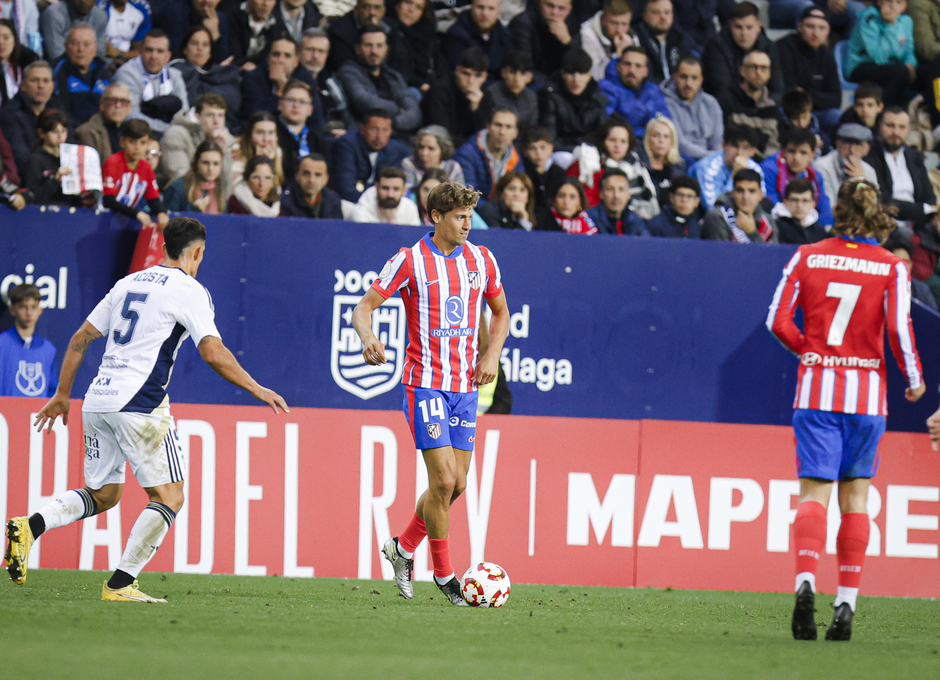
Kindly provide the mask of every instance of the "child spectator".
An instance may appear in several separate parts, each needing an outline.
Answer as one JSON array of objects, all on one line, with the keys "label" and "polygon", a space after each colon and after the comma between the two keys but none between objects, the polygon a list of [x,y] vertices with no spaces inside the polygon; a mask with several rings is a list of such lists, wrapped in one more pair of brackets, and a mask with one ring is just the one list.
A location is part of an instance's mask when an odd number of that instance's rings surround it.
[{"label": "child spectator", "polygon": [[434,168],[443,169],[451,181],[463,183],[464,179],[463,168],[452,158],[455,148],[447,129],[439,125],[430,125],[418,131],[415,137],[413,154],[405,158],[400,164],[406,175],[406,182],[409,187],[417,185],[427,170]]},{"label": "child spectator", "polygon": [[256,155],[246,164],[244,172],[244,179],[234,187],[233,194],[229,199],[227,212],[231,214],[250,215],[261,217],[275,217],[280,215],[280,188],[276,178],[274,163],[268,156]]},{"label": "child spectator", "polygon": [[525,170],[534,187],[534,199],[537,205],[548,205],[558,187],[564,180],[566,176],[564,169],[554,163],[552,158],[554,151],[552,136],[546,128],[539,126],[532,126],[525,131],[522,142],[524,165]]},{"label": "child spectator", "polygon": [[671,120],[662,116],[658,116],[648,123],[642,146],[648,171],[651,179],[657,190],[657,197],[660,207],[668,202],[669,191],[673,177],[686,173],[687,161],[680,155],[677,129]]},{"label": "child spectator", "polygon": [[[104,161],[102,169],[103,185],[103,206],[112,211],[140,221],[143,227],[151,226],[152,221],[151,215],[155,215],[158,228],[161,232],[169,220],[162,202],[153,168],[148,161],[144,159],[151,141],[151,130],[147,122],[139,119],[131,119],[123,124],[120,142],[122,150],[112,155]],[[151,213],[145,212],[138,206],[142,200],[146,202]]]},{"label": "child spectator", "polygon": [[787,130],[796,128],[809,129],[816,137],[815,152],[817,156],[827,154],[831,149],[830,139],[827,133],[821,129],[819,121],[813,111],[813,103],[811,95],[806,91],[799,88],[795,88],[785,92],[781,101],[781,106],[785,119],[785,127],[781,132],[784,137]]},{"label": "child spectator", "polygon": [[206,214],[219,214],[224,212],[228,193],[226,185],[224,169],[224,155],[221,147],[215,141],[205,140],[196,148],[189,170],[186,175],[175,180],[167,188],[164,194],[165,207],[169,211],[179,211],[198,212]]},{"label": "child spectator", "polygon": [[538,123],[540,112],[538,98],[535,92],[528,87],[533,80],[533,59],[529,53],[522,51],[514,51],[509,56],[501,72],[501,79],[487,86],[486,90],[492,99],[492,105],[496,108],[505,108],[515,110],[519,118],[518,122],[521,130]]},{"label": "child spectator", "polygon": [[587,214],[586,210],[588,206],[584,191],[579,180],[569,176],[556,191],[552,204],[551,213],[558,226],[564,231],[571,234],[592,235],[599,232],[593,221]]},{"label": "child spectator", "polygon": [[876,4],[859,13],[858,22],[852,34],[846,54],[843,70],[849,81],[859,83],[867,80],[882,86],[885,103],[890,106],[894,105],[903,106],[907,104],[906,89],[915,82],[917,62],[913,33],[913,19],[904,13],[907,7],[907,0],[878,0]]},{"label": "child spectator", "polygon": [[538,94],[539,123],[550,131],[554,137],[556,149],[570,152],[583,141],[584,137],[594,131],[607,120],[606,107],[609,100],[591,75],[591,58],[582,48],[576,47],[568,50],[562,59],[560,72],[551,76]]},{"label": "child spectator", "polygon": [[776,203],[771,212],[778,228],[778,238],[780,243],[803,244],[814,243],[828,237],[826,230],[820,223],[818,211],[815,207],[814,186],[806,179],[794,179],[789,183],[784,191],[783,201]]},{"label": "child spectator", "polygon": [[700,207],[701,203],[699,182],[689,175],[678,175],[672,180],[668,192],[668,202],[664,206],[661,213],[647,222],[646,227],[650,234],[657,237],[701,239]]},{"label": "child spectator", "polygon": [[36,325],[43,311],[40,290],[34,284],[20,283],[8,291],[9,309],[15,326],[0,334],[0,396],[33,397],[51,397],[57,388],[57,374],[54,368],[56,348],[50,341],[35,334]]},{"label": "child spectator", "polygon": [[529,176],[517,169],[503,176],[496,185],[493,199],[480,208],[480,214],[489,226],[493,228],[512,229],[529,231],[543,229],[557,230],[561,229],[550,215],[537,216],[534,187]]},{"label": "child spectator", "polygon": [[703,158],[691,166],[688,173],[697,179],[701,187],[701,197],[704,208],[709,211],[715,204],[719,196],[732,190],[734,173],[745,168],[755,170],[761,178],[763,191],[763,169],[752,159],[757,150],[757,133],[753,128],[734,125],[726,128],[722,149]]},{"label": "child spectator", "polygon": [[314,153],[301,160],[296,178],[285,187],[281,195],[281,216],[323,219],[343,219],[342,200],[337,193],[327,187],[329,180],[329,170],[325,156]]},{"label": "child spectator", "polygon": [[793,128],[784,139],[784,148],[776,154],[764,160],[761,164],[766,184],[766,197],[773,203],[779,202],[788,184],[796,178],[809,180],[813,189],[815,207],[818,211],[820,223],[830,226],[833,222],[832,209],[821,178],[811,163],[815,155],[815,137],[809,129]]},{"label": "child spectator", "polygon": [[[69,173],[69,169],[60,166],[60,157],[59,146],[68,140],[68,119],[62,112],[55,110],[47,110],[40,117],[37,133],[41,145],[26,159],[25,185],[27,189],[30,203],[42,205],[53,205],[79,207],[84,205],[83,196],[65,196],[60,178]],[[92,206],[97,201],[91,191],[84,196]]]},{"label": "child spectator", "polygon": [[871,132],[874,138],[877,134],[877,124],[884,109],[884,105],[881,87],[871,82],[862,82],[854,91],[853,105],[843,113],[839,121],[840,125],[854,123],[867,127]]},{"label": "child spectator", "polygon": [[597,205],[587,211],[587,215],[594,223],[599,233],[608,234],[637,236],[647,234],[644,222],[638,215],[630,210],[631,195],[630,188],[630,181],[626,173],[617,167],[606,170],[600,180],[601,190],[601,200]]},{"label": "child spectator", "polygon": [[702,238],[708,240],[732,241],[741,244],[777,242],[777,231],[773,218],[765,214],[760,205],[764,195],[762,188],[762,177],[758,172],[749,168],[736,171],[733,179],[734,187],[732,191],[719,197],[714,208],[707,213],[702,224]]}]

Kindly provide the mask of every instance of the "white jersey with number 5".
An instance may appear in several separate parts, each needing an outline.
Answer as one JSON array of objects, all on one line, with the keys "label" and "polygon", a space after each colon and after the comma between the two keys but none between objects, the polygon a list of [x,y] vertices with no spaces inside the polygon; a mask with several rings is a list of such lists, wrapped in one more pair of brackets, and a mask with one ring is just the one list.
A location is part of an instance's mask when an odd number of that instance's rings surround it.
[{"label": "white jersey with number 5", "polygon": [[158,265],[127,276],[117,283],[86,319],[106,338],[107,346],[96,377],[86,392],[83,408],[85,412],[124,412],[151,413],[168,400],[166,390],[178,350],[184,340],[191,335],[196,346],[207,336],[220,337],[214,321],[213,305],[207,289],[182,270]]}]

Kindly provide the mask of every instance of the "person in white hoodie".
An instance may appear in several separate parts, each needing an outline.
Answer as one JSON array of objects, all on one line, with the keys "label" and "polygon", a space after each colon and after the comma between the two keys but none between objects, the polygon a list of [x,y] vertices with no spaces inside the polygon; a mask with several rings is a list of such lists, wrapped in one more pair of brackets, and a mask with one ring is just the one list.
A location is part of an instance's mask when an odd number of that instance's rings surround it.
[{"label": "person in white hoodie", "polygon": [[632,10],[629,0],[605,0],[603,9],[581,24],[580,30],[581,46],[591,57],[592,61],[591,73],[595,81],[600,82],[605,78],[607,66],[613,58],[619,58],[624,48],[639,44],[639,39],[632,28]]},{"label": "person in white hoodie", "polygon": [[364,191],[354,209],[351,217],[352,221],[362,223],[383,223],[418,226],[422,225],[417,205],[412,201],[405,198],[405,173],[397,167],[387,167],[379,172],[376,184]]},{"label": "person in white hoodie", "polygon": [[675,75],[662,87],[667,106],[678,131],[680,153],[697,160],[721,149],[724,130],[722,109],[714,97],[702,91],[703,77],[701,60],[693,55],[680,60]]},{"label": "person in white hoodie", "polygon": [[132,105],[128,118],[145,120],[159,137],[167,130],[174,115],[181,110],[186,111],[189,107],[187,91],[183,75],[177,70],[167,65],[171,57],[169,37],[163,29],[152,29],[144,38],[140,56],[129,61],[119,68],[113,79],[127,86],[130,92]]}]

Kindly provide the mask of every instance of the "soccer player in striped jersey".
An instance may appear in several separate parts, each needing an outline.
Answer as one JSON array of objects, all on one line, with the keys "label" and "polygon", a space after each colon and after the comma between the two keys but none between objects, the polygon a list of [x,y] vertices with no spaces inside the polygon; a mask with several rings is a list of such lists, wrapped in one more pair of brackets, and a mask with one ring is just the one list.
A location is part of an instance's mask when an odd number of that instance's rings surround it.
[{"label": "soccer player in striped jersey", "polygon": [[[372,312],[399,290],[407,311],[409,340],[403,371],[404,411],[417,447],[422,450],[428,473],[428,489],[418,500],[415,513],[404,533],[385,542],[382,552],[394,567],[396,584],[403,598],[412,599],[413,553],[424,537],[428,536],[436,584],[454,605],[465,605],[450,559],[448,539],[451,506],[464,491],[476,433],[477,387],[496,379],[501,349],[508,333],[509,313],[496,259],[487,248],[468,243],[472,214],[481,194],[456,182],[445,182],[428,194],[427,211],[435,229],[410,248],[403,248],[388,262],[355,309],[351,320],[362,342],[364,361],[375,366],[386,362],[386,348],[373,332]],[[478,361],[477,331],[484,301],[492,311],[488,347]]]},{"label": "soccer player in striped jersey", "polygon": [[[794,639],[817,639],[814,613],[816,568],[826,540],[827,507],[833,482],[839,482],[838,496],[842,519],[837,538],[838,587],[833,620],[826,634],[826,640],[849,640],[870,528],[867,506],[869,485],[878,468],[877,446],[886,426],[886,373],[883,340],[886,324],[891,347],[908,384],[905,395],[912,403],[926,392],[910,317],[910,285],[908,269],[902,260],[879,246],[896,224],[880,204],[876,187],[867,181],[847,181],[840,187],[831,238],[799,248],[784,270],[767,317],[767,327],[786,348],[800,357],[793,424],[797,445],[797,467],[802,487],[794,525],[794,545],[796,553],[796,603],[791,624]],[[803,331],[793,321],[798,306],[804,313]]]},{"label": "soccer player in striped jersey", "polygon": [[289,411],[281,396],[260,385],[245,371],[221,341],[209,293],[195,278],[205,253],[205,227],[194,218],[178,217],[170,219],[164,232],[164,263],[122,278],[92,312],[72,338],[63,361],[58,388],[50,401],[37,413],[36,428],[50,430],[59,415],[67,425],[73,381],[91,342],[105,335],[108,343],[96,377],[86,392],[82,410],[85,447],[85,487],[64,492],[29,517],[14,517],[7,522],[7,568],[15,584],[25,583],[30,547],[44,532],[109,510],[121,499],[127,461],[150,500],[134,524],[116,571],[103,585],[102,600],[136,602],[167,602],[140,592],[136,578],[160,546],[184,500],[182,487],[187,464],[170,411],[166,390],[179,347],[190,334],[202,357],[218,374],[272,407]]}]

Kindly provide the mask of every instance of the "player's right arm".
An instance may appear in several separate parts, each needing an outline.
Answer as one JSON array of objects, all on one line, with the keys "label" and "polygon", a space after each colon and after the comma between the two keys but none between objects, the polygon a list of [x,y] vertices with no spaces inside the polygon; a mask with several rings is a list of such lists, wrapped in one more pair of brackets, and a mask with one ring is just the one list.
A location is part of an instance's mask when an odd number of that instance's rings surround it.
[{"label": "player's right arm", "polygon": [[70,405],[70,395],[76,374],[83,361],[85,353],[92,342],[97,339],[102,337],[102,333],[86,319],[70,341],[63,360],[58,386],[55,393],[37,415],[34,424],[39,432],[45,427],[48,433],[52,429],[55,419],[61,415],[63,423],[67,425]]},{"label": "player's right arm", "polygon": [[386,299],[374,289],[370,287],[355,308],[352,317],[352,323],[362,342],[364,360],[370,365],[380,365],[386,363],[385,347],[372,331],[372,314]]},{"label": "player's right arm", "polygon": [[252,377],[238,362],[232,353],[224,345],[219,337],[207,334],[198,344],[198,349],[204,361],[219,375],[226,380],[245,390],[254,397],[271,406],[275,413],[279,413],[279,408],[288,414],[289,408],[284,399],[274,391],[260,385]]}]

